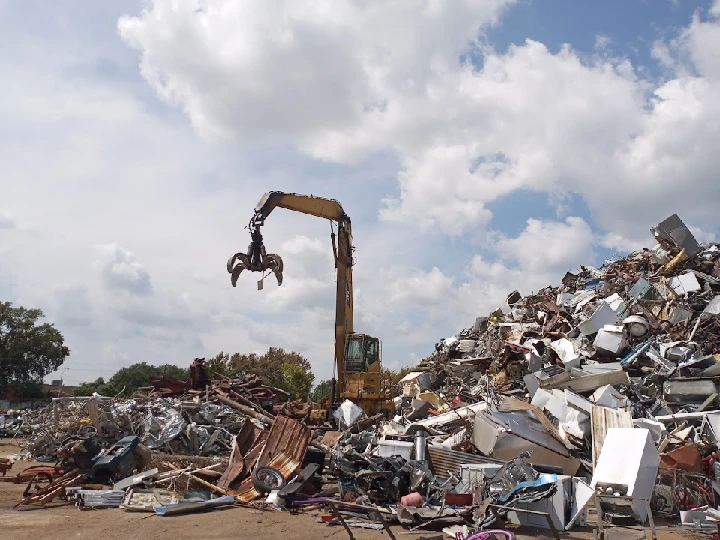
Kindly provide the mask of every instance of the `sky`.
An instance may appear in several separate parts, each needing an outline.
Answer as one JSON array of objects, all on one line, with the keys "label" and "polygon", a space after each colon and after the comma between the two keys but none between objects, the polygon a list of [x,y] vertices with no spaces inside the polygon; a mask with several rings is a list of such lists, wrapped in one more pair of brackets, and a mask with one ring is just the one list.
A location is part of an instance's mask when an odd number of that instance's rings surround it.
[{"label": "sky", "polygon": [[501,306],[513,289],[526,294],[557,283],[566,271],[654,244],[648,228],[676,212],[702,241],[714,241],[719,233],[720,100],[720,1],[614,0],[598,3],[563,0],[335,0],[212,0],[80,1],[0,0],[0,70],[0,144],[0,299],[40,310],[62,331],[72,352],[60,371],[46,377],[72,384],[107,376],[135,362],[187,365],[196,357],[211,357],[220,352],[262,352],[273,346],[298,351],[311,361],[317,382],[331,377],[333,364],[334,274],[328,221],[277,209],[262,228],[268,251],[282,255],[286,278],[279,288],[271,277],[258,292],[256,275],[243,275],[234,289],[224,265],[231,254],[248,249],[246,225],[264,192],[287,191],[338,199],[352,220],[355,246],[355,329],[381,338],[384,364],[393,369],[413,364],[432,352],[434,344]]}]

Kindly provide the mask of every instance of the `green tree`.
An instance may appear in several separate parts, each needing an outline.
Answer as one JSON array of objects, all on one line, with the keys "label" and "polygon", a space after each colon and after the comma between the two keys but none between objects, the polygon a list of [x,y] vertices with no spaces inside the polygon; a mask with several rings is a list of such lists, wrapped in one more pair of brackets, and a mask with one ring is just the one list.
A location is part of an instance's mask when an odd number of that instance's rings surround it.
[{"label": "green tree", "polygon": [[326,397],[331,397],[332,389],[332,380],[323,380],[312,390],[311,397],[312,401],[316,403],[320,402]]},{"label": "green tree", "polygon": [[[39,321],[44,315],[41,309],[27,309],[23,307],[15,307],[9,302],[0,302],[0,390],[14,392],[10,389],[37,388],[37,384],[42,384],[42,379],[48,374],[58,369],[69,355],[70,351],[65,345],[63,335],[50,323],[40,323]],[[20,394],[12,397],[25,397]]]},{"label": "green tree", "polygon": [[284,390],[290,394],[290,399],[307,398],[310,392],[314,378],[312,372],[305,369],[297,364],[287,362],[282,364],[280,369],[281,379],[275,382],[275,386]]},{"label": "green tree", "polygon": [[413,367],[404,367],[397,371],[386,368],[382,368],[381,375],[381,384],[389,388],[393,391],[399,390],[398,387],[399,381],[403,378],[409,373],[413,371]]},{"label": "green tree", "polygon": [[100,377],[92,382],[87,382],[83,383],[77,387],[74,393],[77,396],[89,396],[96,392],[101,395],[113,394],[112,392],[108,392],[109,388],[104,378]]},{"label": "green tree", "polygon": [[223,352],[220,352],[213,358],[206,360],[205,366],[207,375],[212,379],[220,379],[231,376],[227,373],[227,367],[229,360],[229,355]]},{"label": "green tree", "polygon": [[91,383],[84,383],[76,390],[75,395],[89,395],[96,391],[102,395],[111,396],[118,395],[124,397],[132,397],[140,387],[149,386],[150,378],[165,376],[185,381],[189,378],[188,369],[169,364],[156,366],[141,362],[119,369],[106,383],[102,377]]},{"label": "green tree", "polygon": [[314,378],[310,362],[299,353],[292,351],[286,351],[282,348],[271,347],[262,356],[255,353],[245,354],[238,353],[230,354],[222,352],[208,362],[206,366],[209,377],[216,379],[226,377],[231,378],[240,377],[244,374],[254,374],[261,378],[265,384],[281,389],[289,393],[292,399],[308,397]]}]

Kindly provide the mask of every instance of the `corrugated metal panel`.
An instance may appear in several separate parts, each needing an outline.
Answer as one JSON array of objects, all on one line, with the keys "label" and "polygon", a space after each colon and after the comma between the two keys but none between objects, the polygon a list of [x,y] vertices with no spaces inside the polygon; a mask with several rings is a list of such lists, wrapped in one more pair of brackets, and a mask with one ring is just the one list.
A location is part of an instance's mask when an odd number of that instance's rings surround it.
[{"label": "corrugated metal panel", "polygon": [[503,461],[498,460],[480,455],[454,450],[438,445],[428,445],[428,451],[431,471],[435,474],[442,477],[447,477],[447,470],[459,475],[460,473],[460,465],[465,464],[474,464],[489,463],[504,464]]},{"label": "corrugated metal panel", "polygon": [[[307,449],[311,434],[310,429],[296,420],[283,416],[278,416],[275,420],[269,434],[263,450],[255,466],[271,466],[280,470],[285,478],[290,477],[302,463]],[[251,478],[247,478],[242,482],[237,491],[237,499],[243,502],[249,502],[261,496],[255,489]]]},{"label": "corrugated metal panel", "polygon": [[632,417],[630,412],[619,409],[615,409],[599,406],[593,406],[591,416],[592,429],[593,461],[593,468],[595,467],[603,445],[608,428],[633,428]]},{"label": "corrugated metal panel", "polygon": [[267,436],[267,431],[264,431],[259,428],[248,418],[244,422],[236,437],[236,441],[239,449],[245,455],[250,449],[264,440],[264,436]]},{"label": "corrugated metal panel", "polygon": [[277,416],[269,433],[265,448],[259,459],[259,465],[265,465],[276,456],[282,453],[301,462],[304,457],[311,435],[310,429],[303,424],[293,419],[283,416]]},{"label": "corrugated metal panel", "polygon": [[[265,465],[279,470],[284,478],[288,479],[295,473],[300,466],[302,460],[293,459],[282,452]],[[262,495],[255,489],[250,477],[241,484],[236,497],[240,502],[249,502],[254,500]]]}]

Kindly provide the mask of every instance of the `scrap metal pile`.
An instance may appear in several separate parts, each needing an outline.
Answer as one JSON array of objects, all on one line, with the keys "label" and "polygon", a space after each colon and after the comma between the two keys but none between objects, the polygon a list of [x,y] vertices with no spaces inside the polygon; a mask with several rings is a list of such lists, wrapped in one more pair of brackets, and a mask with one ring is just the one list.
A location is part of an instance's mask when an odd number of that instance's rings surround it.
[{"label": "scrap metal pile", "polygon": [[394,538],[388,524],[435,529],[460,539],[510,523],[551,529],[555,533],[586,524],[586,508],[592,504],[602,514],[598,522],[654,524],[653,517],[664,516],[688,525],[715,529],[720,488],[720,245],[700,245],[675,214],[652,229],[658,245],[596,267],[567,273],[560,284],[523,297],[517,290],[507,297],[507,307],[477,319],[472,327],[437,343],[435,351],[400,381],[394,418],[370,417],[350,400],[342,403],[333,416],[340,426],[309,426],[311,403],[287,401],[282,392],[265,386],[255,377],[213,383],[204,374],[202,359],[195,359],[188,382],[159,378],[130,401],[105,398],[57,399],[50,408],[23,419],[31,429],[27,447],[35,456],[60,455],[64,463],[47,485],[29,486],[23,504],[44,504],[57,496],[74,499],[79,507],[119,507],[168,515],[232,503],[293,512],[325,509],[321,520],[346,527],[381,529]]},{"label": "scrap metal pile", "polygon": [[[466,403],[479,405],[472,427],[449,429],[453,448],[468,448],[487,457],[508,461],[524,451],[532,451],[529,463],[554,467],[564,475],[584,478],[593,489],[602,481],[595,478],[609,431],[620,429],[647,433],[653,448],[641,441],[643,466],[656,467],[642,490],[655,514],[678,517],[684,522],[715,528],[711,519],[720,491],[720,406],[718,384],[720,377],[720,244],[700,245],[676,214],[651,229],[657,245],[607,263],[599,269],[585,267],[565,275],[560,286],[546,288],[525,298],[516,290],[507,297],[507,308],[477,319],[473,326],[437,343],[435,351],[402,380],[406,416],[437,414]],[[621,444],[615,451],[616,461],[624,460],[627,452]],[[624,487],[624,495],[633,496],[632,486]]]},{"label": "scrap metal pile", "polygon": [[288,396],[284,391],[264,385],[258,377],[251,374],[239,379],[225,380],[213,383],[207,379],[204,368],[204,359],[195,359],[191,366],[191,377],[187,382],[166,377],[151,379],[151,385],[140,389],[134,399],[120,399],[101,396],[54,398],[50,407],[24,413],[22,429],[28,436],[24,443],[33,458],[53,461],[57,449],[70,440],[91,436],[106,445],[130,435],[139,435],[147,448],[170,454],[207,456],[214,455],[229,455],[232,449],[232,438],[248,423],[253,423],[260,429],[269,429],[278,413],[297,419],[307,417],[309,405],[301,401],[286,401]]}]

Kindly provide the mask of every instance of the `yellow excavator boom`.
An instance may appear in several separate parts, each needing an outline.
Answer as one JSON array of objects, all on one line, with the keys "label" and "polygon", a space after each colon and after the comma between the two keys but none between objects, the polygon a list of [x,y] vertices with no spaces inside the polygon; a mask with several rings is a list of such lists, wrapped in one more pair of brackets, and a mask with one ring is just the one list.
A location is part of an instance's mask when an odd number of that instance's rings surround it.
[{"label": "yellow excavator boom", "polygon": [[332,235],[333,250],[337,277],[335,331],[335,365],[338,391],[333,389],[333,399],[342,394],[345,387],[345,344],[347,335],[353,333],[353,288],[352,273],[353,259],[352,230],[351,221],[339,202],[333,199],[275,191],[264,194],[256,206],[254,214],[249,225],[252,241],[246,254],[238,253],[232,256],[228,263],[228,270],[233,276],[234,286],[240,273],[245,269],[256,271],[273,270],[278,278],[278,284],[282,283],[283,262],[277,255],[266,254],[259,229],[275,208],[282,208],[330,220],[337,225],[337,243],[334,231]]}]

